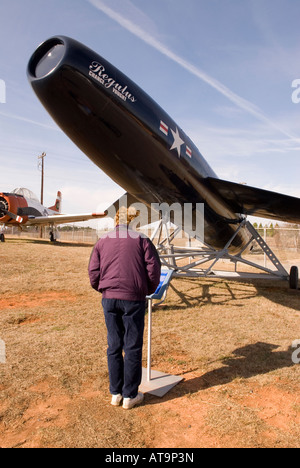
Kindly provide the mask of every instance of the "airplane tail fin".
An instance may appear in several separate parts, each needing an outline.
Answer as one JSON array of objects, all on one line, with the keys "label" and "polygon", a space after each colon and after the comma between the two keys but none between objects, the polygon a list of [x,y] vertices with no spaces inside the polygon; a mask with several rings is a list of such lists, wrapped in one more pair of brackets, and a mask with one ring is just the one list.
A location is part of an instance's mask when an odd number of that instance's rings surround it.
[{"label": "airplane tail fin", "polygon": [[55,200],[55,205],[51,207],[48,208],[59,213],[61,213],[61,205],[62,195],[60,191],[58,191],[57,193],[56,202]]}]

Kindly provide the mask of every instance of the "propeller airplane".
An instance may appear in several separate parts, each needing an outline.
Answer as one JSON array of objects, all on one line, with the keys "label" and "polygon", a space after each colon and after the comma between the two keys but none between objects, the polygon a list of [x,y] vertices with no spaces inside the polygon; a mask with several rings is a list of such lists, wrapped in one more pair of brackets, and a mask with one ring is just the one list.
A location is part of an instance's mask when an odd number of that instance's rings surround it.
[{"label": "propeller airplane", "polygon": [[[55,226],[66,223],[73,223],[106,217],[106,213],[69,214],[61,214],[61,201],[62,197],[60,191],[57,192],[56,200],[54,205],[48,208],[42,205],[31,191],[25,188],[18,188],[9,193],[4,192],[0,193],[0,224],[7,226],[13,225],[22,230],[25,226]],[[1,236],[2,243],[5,239],[4,234],[2,231]]]}]

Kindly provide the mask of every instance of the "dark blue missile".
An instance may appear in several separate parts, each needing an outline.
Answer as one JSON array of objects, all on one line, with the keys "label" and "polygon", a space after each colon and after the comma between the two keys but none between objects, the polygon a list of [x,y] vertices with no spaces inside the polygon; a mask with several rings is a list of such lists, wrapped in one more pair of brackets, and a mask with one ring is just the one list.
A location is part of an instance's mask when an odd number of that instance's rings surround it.
[{"label": "dark blue missile", "polygon": [[[205,204],[205,242],[216,249],[223,248],[236,230],[241,220],[243,214],[260,214],[278,219],[285,216],[282,212],[282,198],[276,199],[270,208],[270,193],[252,188],[219,180],[214,172],[191,140],[165,111],[135,83],[97,53],[78,42],[64,36],[58,36],[49,39],[39,46],[30,59],[27,72],[29,80],[37,96],[58,125],[83,152],[102,170],[133,197],[149,206],[153,203]],[[233,249],[241,248],[249,240],[242,229],[233,241]]]}]

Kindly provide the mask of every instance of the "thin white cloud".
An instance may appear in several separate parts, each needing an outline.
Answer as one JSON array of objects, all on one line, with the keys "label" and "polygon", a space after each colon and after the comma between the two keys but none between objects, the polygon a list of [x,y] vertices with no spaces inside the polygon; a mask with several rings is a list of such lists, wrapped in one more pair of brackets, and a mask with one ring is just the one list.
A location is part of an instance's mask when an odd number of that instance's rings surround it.
[{"label": "thin white cloud", "polygon": [[[219,81],[175,53],[143,28],[107,5],[101,0],[88,0],[94,7],[101,11],[128,31],[164,55],[213,88],[232,102],[237,106],[253,116],[259,120],[264,122],[290,139],[294,140],[298,140],[300,139],[274,122],[265,115],[261,109],[249,101],[243,98],[231,90]],[[126,3],[130,6],[130,1]]]},{"label": "thin white cloud", "polygon": [[17,115],[3,112],[0,111],[0,116],[1,116],[12,119],[36,125],[43,128],[50,130],[59,131],[59,128],[49,124],[44,124],[40,122]]}]

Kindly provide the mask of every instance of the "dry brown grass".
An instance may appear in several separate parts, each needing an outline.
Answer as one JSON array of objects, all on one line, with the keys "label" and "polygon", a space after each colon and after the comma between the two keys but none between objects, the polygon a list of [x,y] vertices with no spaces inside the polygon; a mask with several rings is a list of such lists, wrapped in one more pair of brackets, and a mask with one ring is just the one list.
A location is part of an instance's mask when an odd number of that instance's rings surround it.
[{"label": "dry brown grass", "polygon": [[265,282],[253,284],[213,279],[173,281],[165,305],[156,309],[153,318],[153,369],[182,375],[185,379],[162,399],[147,395],[144,405],[129,412],[110,406],[106,357],[106,332],[100,304],[102,298],[89,287],[87,269],[91,247],[10,240],[0,246],[1,293],[0,298],[0,338],[6,342],[7,362],[0,365],[0,447],[148,447],[155,448],[170,447],[179,448],[202,447],[299,447],[300,434],[299,365],[292,365],[290,343],[299,338],[300,292],[288,291],[286,284]]}]

